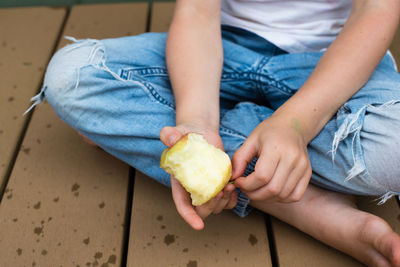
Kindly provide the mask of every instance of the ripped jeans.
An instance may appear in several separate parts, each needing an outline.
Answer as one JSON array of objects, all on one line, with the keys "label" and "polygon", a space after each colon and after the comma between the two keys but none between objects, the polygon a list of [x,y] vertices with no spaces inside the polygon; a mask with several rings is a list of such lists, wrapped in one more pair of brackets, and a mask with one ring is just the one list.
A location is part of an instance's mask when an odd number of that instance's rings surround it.
[{"label": "ripped jeans", "polygon": [[[169,175],[159,167],[160,156],[165,147],[158,137],[162,127],[175,125],[175,104],[165,62],[165,51],[166,33],[147,33],[141,35],[114,39],[96,40],[76,40],[56,53],[48,66],[42,91],[34,99],[36,105],[45,97],[59,117],[76,130],[86,136],[106,151],[163,184],[170,187]],[[400,80],[400,75],[396,72],[394,60],[388,53],[383,59],[366,85],[338,110],[337,115],[332,118],[308,146],[312,169],[311,183],[320,187],[348,194],[381,196],[381,203],[400,192]],[[222,26],[224,61],[220,87],[220,133],[227,153],[232,156],[256,126],[267,118],[302,86],[317,64],[323,52],[289,54],[259,36],[238,28]],[[249,199],[239,191],[239,199],[234,211],[240,216],[245,216],[250,210]],[[247,166],[246,174],[253,172],[255,160]]]}]

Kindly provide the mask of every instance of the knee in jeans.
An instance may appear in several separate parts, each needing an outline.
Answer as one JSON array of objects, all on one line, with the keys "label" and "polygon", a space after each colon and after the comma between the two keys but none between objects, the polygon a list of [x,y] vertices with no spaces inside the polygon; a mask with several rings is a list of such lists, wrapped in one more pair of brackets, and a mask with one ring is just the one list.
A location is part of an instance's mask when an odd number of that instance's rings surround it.
[{"label": "knee in jeans", "polygon": [[66,46],[58,51],[53,57],[48,65],[44,81],[45,95],[49,103],[54,107],[61,104],[64,99],[70,101],[73,96],[73,90],[78,87],[80,80],[80,72],[83,67],[90,65],[99,64],[100,60],[102,60],[103,54],[100,42],[95,40],[83,40]]},{"label": "knee in jeans", "polygon": [[400,192],[400,170],[399,166],[400,158],[400,103],[392,102],[391,104],[368,108],[364,121],[363,129],[361,133],[363,150],[364,150],[364,158],[367,170],[370,174],[385,190],[395,192]]}]

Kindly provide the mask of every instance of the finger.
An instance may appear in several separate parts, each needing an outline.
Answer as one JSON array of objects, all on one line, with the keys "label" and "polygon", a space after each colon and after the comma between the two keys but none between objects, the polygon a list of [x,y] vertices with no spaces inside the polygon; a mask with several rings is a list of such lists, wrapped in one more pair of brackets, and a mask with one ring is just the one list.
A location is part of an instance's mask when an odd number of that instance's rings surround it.
[{"label": "finger", "polygon": [[225,208],[226,209],[232,209],[236,206],[238,199],[238,193],[235,191],[233,191],[231,195],[230,199]]},{"label": "finger", "polygon": [[299,165],[295,167],[291,173],[289,175],[287,180],[278,197],[281,202],[287,202],[285,201],[294,190],[299,181],[305,176],[307,169],[307,164],[299,164]]},{"label": "finger", "polygon": [[288,198],[291,202],[295,202],[300,201],[302,197],[306,191],[307,188],[309,183],[312,171],[310,166],[310,168],[308,168],[306,173],[297,184],[295,187],[295,188]]},{"label": "finger", "polygon": [[235,186],[246,191],[253,191],[259,189],[269,183],[275,173],[277,167],[279,163],[279,156],[274,153],[265,153],[261,152],[261,154],[256,164],[254,171],[249,175],[246,178],[242,177],[235,180]]},{"label": "finger", "polygon": [[198,215],[203,219],[204,219],[210,215],[214,210],[216,206],[220,200],[223,196],[223,192],[219,192],[216,197],[215,197],[206,203],[200,206],[197,206],[195,209]]},{"label": "finger", "polygon": [[186,191],[176,179],[171,176],[171,180],[172,196],[178,212],[181,216],[192,228],[196,230],[200,230],[204,228],[204,223],[191,204],[191,200],[189,195]]},{"label": "finger", "polygon": [[289,174],[291,172],[290,163],[286,161],[282,161],[284,162],[280,162],[274,174],[274,175],[268,184],[256,190],[252,191],[247,191],[246,195],[251,199],[257,201],[265,200],[275,198],[279,195],[282,189],[285,184]]},{"label": "finger", "polygon": [[168,147],[170,147],[172,146],[181,138],[183,134],[174,127],[170,127],[169,126],[162,128],[162,130],[160,132],[160,138],[163,143]]},{"label": "finger", "polygon": [[228,203],[231,197],[232,192],[234,191],[234,187],[232,184],[228,184],[224,189],[223,192],[223,196],[218,202],[214,208],[213,213],[216,214],[220,213],[226,206]]},{"label": "finger", "polygon": [[252,141],[248,138],[242,145],[234,154],[232,157],[232,164],[233,168],[232,173],[232,179],[235,179],[241,176],[244,172],[247,166],[258,153],[258,145],[252,143]]}]

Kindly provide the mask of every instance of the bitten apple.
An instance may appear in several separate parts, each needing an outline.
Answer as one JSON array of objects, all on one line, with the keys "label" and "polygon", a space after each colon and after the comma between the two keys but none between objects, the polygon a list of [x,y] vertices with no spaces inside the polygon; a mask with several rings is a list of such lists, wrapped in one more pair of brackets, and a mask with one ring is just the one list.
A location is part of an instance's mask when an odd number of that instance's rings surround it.
[{"label": "bitten apple", "polygon": [[197,206],[202,205],[217,195],[225,186],[228,182],[231,176],[232,170],[231,162],[229,156],[223,151],[215,147],[207,142],[202,135],[194,133],[189,133],[184,136],[173,146],[165,150],[162,154],[160,163],[160,167],[174,176],[191,195],[192,205]]}]

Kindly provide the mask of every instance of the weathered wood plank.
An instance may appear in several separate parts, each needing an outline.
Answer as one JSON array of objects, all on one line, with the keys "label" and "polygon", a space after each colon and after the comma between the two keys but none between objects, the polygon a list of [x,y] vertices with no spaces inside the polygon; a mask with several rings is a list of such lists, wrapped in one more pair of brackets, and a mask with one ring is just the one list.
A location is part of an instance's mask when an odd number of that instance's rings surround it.
[{"label": "weathered wood plank", "polygon": [[[266,228],[263,216],[256,212],[245,219],[241,219],[229,211],[207,218],[205,229],[198,232],[190,228],[177,213],[171,196],[170,189],[166,188],[143,174],[137,172],[134,188],[134,195],[128,256],[128,266],[236,266],[271,266]],[[152,20],[151,31],[167,31],[171,19],[174,3],[154,3],[152,11]]]},{"label": "weathered wood plank", "polygon": [[173,203],[170,190],[142,174],[137,172],[134,189],[134,195],[129,248],[128,255],[128,266],[136,267],[147,266],[255,266],[272,266],[270,261],[268,241],[263,216],[256,211],[244,219],[239,218],[228,210],[218,215],[210,216],[205,223],[205,229],[201,231],[192,230],[179,216]]},{"label": "weathered wood plank", "polygon": [[[105,264],[109,266],[119,265],[121,261],[128,185],[128,166],[99,149],[89,146],[70,128],[57,117],[46,102],[36,108],[24,140],[8,185],[3,203],[0,207],[0,265],[5,266],[93,266]],[[122,36],[130,32],[137,34],[145,30],[147,4],[115,4],[113,5],[83,6],[73,7],[64,34],[82,38],[104,38],[112,36]]]},{"label": "weathered wood plank", "polygon": [[50,57],[67,10],[60,8],[56,9],[46,8],[21,8],[19,9],[0,9],[0,16],[0,127],[0,193],[3,187],[10,163],[13,159],[15,150],[26,118],[22,116],[23,112],[29,107],[29,99],[38,90],[44,71],[46,65]]},{"label": "weathered wood plank", "polygon": [[152,9],[152,14],[151,18],[150,31],[153,32],[163,32],[167,31],[170,25],[170,23],[172,19],[175,6],[175,2],[158,2],[153,4]]}]

